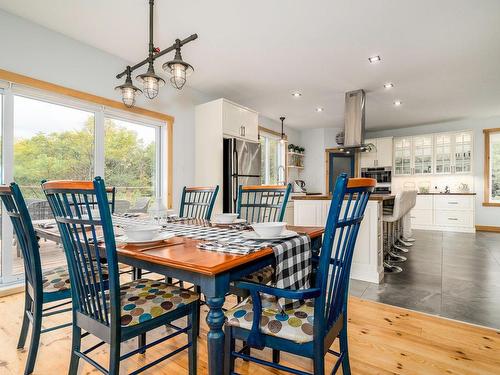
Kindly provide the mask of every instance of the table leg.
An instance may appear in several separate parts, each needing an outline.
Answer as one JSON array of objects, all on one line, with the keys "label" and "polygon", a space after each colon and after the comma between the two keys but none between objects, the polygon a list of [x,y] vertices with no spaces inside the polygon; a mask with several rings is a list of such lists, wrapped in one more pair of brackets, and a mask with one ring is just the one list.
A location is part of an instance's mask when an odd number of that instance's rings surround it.
[{"label": "table leg", "polygon": [[222,308],[225,299],[224,294],[219,297],[206,297],[206,303],[210,309],[207,315],[206,321],[210,329],[207,336],[209,375],[219,375],[223,373],[224,355],[224,333],[222,328],[225,320],[225,316]]}]

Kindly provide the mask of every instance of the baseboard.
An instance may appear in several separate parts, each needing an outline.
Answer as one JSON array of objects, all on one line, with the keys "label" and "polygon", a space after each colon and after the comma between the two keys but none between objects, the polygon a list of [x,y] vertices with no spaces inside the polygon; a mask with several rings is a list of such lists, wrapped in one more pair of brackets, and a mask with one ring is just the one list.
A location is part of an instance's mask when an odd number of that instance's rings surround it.
[{"label": "baseboard", "polygon": [[24,283],[21,284],[9,285],[8,286],[0,287],[0,297],[3,297],[19,293],[24,292],[25,288]]},{"label": "baseboard", "polygon": [[500,233],[500,226],[492,226],[480,225],[476,225],[476,231],[489,232],[495,232]]}]

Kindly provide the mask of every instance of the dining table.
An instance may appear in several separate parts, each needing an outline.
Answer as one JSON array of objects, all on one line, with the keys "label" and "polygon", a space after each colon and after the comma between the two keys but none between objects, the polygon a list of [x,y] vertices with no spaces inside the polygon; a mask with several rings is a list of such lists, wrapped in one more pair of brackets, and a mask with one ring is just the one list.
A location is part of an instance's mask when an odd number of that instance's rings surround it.
[{"label": "dining table", "polygon": [[[219,375],[223,373],[224,359],[224,333],[223,329],[225,318],[223,307],[231,283],[262,268],[275,263],[275,257],[271,246],[260,249],[247,254],[237,254],[206,250],[197,247],[203,240],[182,236],[177,236],[153,245],[142,245],[118,244],[116,249],[118,261],[136,268],[145,270],[187,282],[198,286],[205,297],[205,302],[209,309],[206,319],[209,330],[207,334],[208,358],[208,370],[210,375]],[[320,251],[324,227],[287,226],[287,229],[309,236],[311,240],[311,248],[313,252]],[[33,222],[38,237],[61,243],[61,237],[55,223],[51,226],[50,221]],[[204,226],[214,226],[209,221],[194,219],[183,222]]]}]

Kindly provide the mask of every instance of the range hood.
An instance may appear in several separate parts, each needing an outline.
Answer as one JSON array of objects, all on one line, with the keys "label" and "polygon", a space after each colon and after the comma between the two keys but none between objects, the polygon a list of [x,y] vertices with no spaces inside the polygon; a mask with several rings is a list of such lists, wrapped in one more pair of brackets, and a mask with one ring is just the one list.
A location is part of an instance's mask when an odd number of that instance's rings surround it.
[{"label": "range hood", "polygon": [[344,143],[335,149],[338,151],[347,153],[365,151],[371,151],[373,145],[368,145],[364,143],[365,131],[365,108],[366,96],[364,90],[360,89],[354,91],[346,92],[345,95],[344,130]]}]

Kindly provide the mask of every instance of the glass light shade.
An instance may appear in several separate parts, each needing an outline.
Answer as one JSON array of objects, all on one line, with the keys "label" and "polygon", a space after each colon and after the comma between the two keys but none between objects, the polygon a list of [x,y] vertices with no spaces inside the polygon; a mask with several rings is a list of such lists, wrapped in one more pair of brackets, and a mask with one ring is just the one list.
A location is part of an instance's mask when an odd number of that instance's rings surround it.
[{"label": "glass light shade", "polygon": [[159,90],[159,84],[158,80],[154,77],[145,77],[143,81],[143,91],[148,98],[151,99],[155,98],[158,94]]},{"label": "glass light shade", "polygon": [[127,88],[123,88],[122,91],[122,100],[125,105],[126,106],[130,108],[131,107],[135,105],[136,95],[136,93],[134,89],[129,87]]},{"label": "glass light shade", "polygon": [[186,81],[186,77],[190,75],[194,71],[193,67],[189,64],[183,61],[179,54],[171,61],[167,62],[162,66],[164,70],[170,73],[171,75],[170,81],[173,86],[178,89],[182,89]]},{"label": "glass light shade", "polygon": [[129,108],[134,106],[135,104],[136,96],[142,92],[141,90],[133,85],[131,80],[130,73],[128,73],[125,83],[116,87],[115,88],[116,91],[120,91],[124,105]]},{"label": "glass light shade", "polygon": [[161,77],[155,74],[154,67],[150,65],[147,72],[143,74],[137,76],[136,79],[143,84],[143,89],[145,96],[149,98],[149,99],[153,99],[157,96],[159,92],[159,88],[163,86],[166,82]]}]

